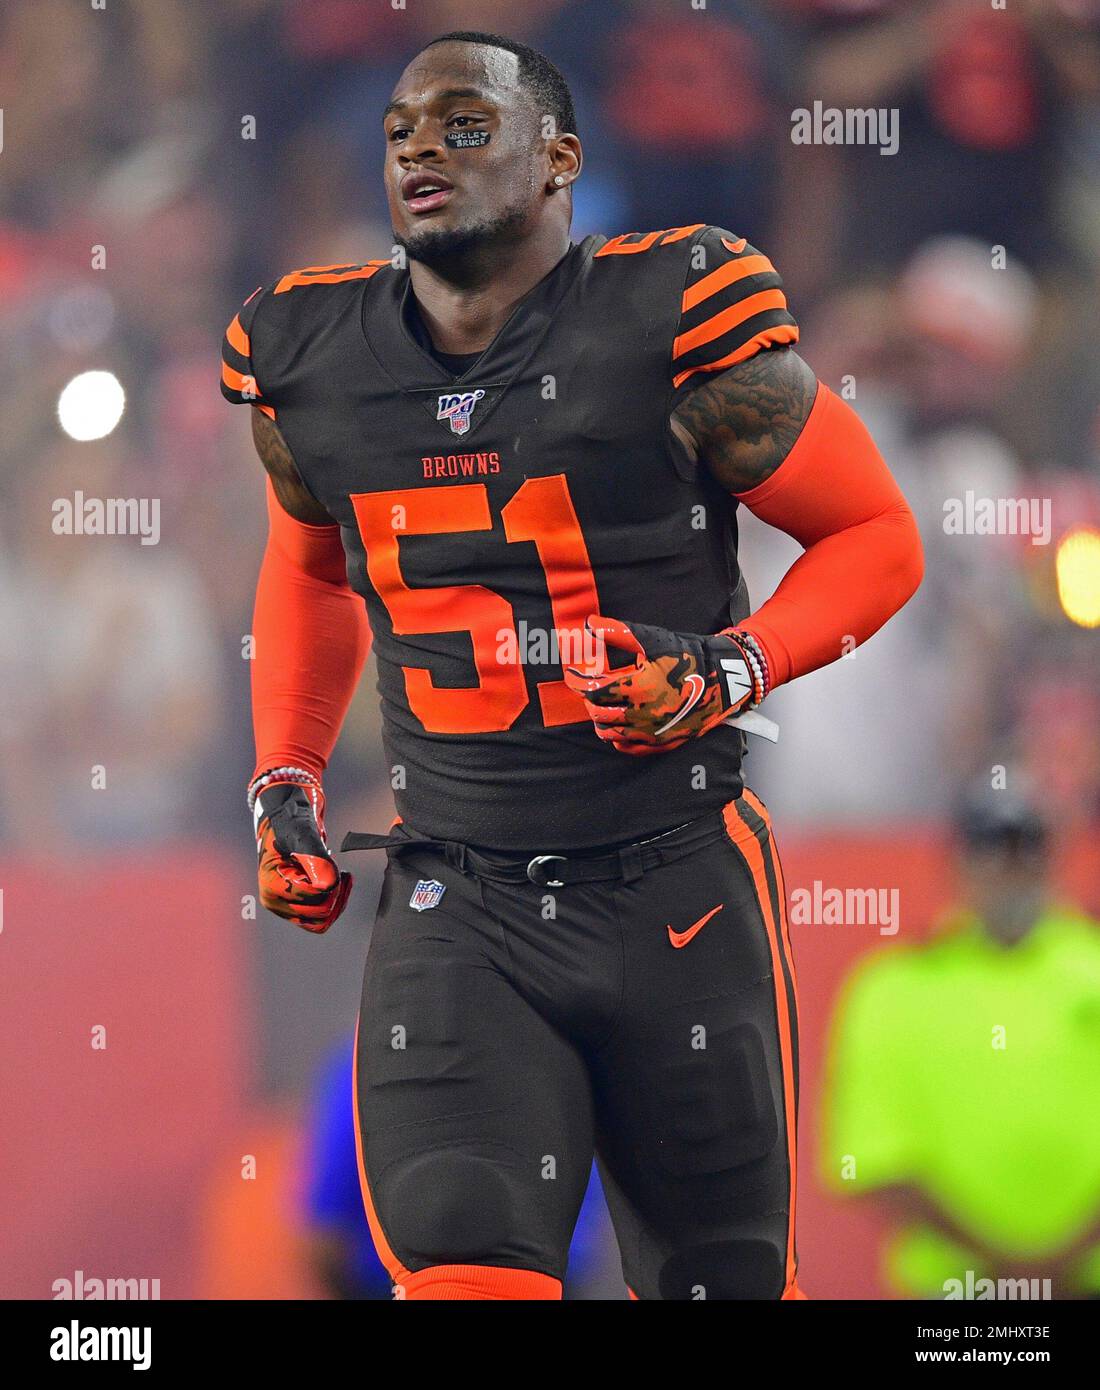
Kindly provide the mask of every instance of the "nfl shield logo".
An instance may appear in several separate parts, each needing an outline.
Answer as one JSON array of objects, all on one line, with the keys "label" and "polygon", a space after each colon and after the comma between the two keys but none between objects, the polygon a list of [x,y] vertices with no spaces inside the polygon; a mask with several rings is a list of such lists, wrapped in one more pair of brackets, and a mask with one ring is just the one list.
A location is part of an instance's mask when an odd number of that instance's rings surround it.
[{"label": "nfl shield logo", "polygon": [[451,431],[458,435],[462,435],[468,431],[470,424],[470,418],[476,405],[487,394],[481,389],[457,393],[452,393],[439,396],[438,403],[437,420],[449,419]]},{"label": "nfl shield logo", "polygon": [[410,899],[409,904],[414,910],[420,912],[436,907],[439,903],[445,891],[445,885],[436,880],[418,880]]}]

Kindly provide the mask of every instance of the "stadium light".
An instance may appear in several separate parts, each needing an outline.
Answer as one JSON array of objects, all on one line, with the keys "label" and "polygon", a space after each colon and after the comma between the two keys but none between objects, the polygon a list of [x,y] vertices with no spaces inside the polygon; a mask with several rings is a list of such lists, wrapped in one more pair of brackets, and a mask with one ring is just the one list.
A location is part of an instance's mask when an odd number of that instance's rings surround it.
[{"label": "stadium light", "polygon": [[1077,526],[1069,530],[1059,542],[1056,557],[1056,572],[1059,600],[1066,616],[1078,626],[1089,628],[1100,626],[1100,530],[1090,526]]},{"label": "stadium light", "polygon": [[104,438],[115,429],[125,409],[125,393],[117,377],[110,371],[88,371],[75,376],[60,392],[57,409],[61,428],[72,439],[83,442]]}]

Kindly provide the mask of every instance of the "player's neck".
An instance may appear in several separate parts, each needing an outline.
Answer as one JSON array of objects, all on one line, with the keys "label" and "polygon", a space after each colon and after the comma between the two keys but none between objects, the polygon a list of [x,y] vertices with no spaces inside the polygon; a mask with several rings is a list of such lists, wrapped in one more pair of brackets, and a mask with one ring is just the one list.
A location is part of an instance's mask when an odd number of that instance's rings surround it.
[{"label": "player's neck", "polygon": [[498,333],[517,303],[556,266],[569,249],[568,229],[552,228],[545,233],[506,245],[480,248],[448,265],[429,266],[411,259],[409,266],[412,286],[423,321],[437,350],[447,353],[462,354],[484,350]]}]

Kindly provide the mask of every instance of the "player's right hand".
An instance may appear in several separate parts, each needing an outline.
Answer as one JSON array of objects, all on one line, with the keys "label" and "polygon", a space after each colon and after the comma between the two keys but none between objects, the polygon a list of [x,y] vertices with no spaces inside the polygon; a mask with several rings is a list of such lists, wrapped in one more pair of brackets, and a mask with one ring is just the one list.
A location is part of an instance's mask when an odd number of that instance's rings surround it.
[{"label": "player's right hand", "polygon": [[291,781],[278,781],[263,787],[255,797],[254,814],[258,856],[259,896],[261,905],[271,912],[311,932],[324,933],[343,911],[352,887],[352,875],[340,871],[328,849],[323,826],[324,797],[320,787]]},{"label": "player's right hand", "polygon": [[[757,657],[746,652],[744,635],[732,628],[710,636],[675,632],[661,627],[625,622],[595,614],[586,619],[586,631],[596,639],[596,654],[589,662],[563,668],[566,685],[582,696],[598,737],[622,753],[639,756],[680,748],[688,739],[699,737],[762,700],[767,690]],[[608,664],[607,647],[633,656],[633,662],[613,668]]]}]

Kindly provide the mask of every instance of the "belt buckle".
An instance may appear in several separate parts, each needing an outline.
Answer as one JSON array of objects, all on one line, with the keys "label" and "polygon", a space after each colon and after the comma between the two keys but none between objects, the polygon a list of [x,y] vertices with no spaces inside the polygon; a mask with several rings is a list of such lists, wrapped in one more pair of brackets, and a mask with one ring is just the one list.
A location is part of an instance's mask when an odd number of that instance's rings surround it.
[{"label": "belt buckle", "polygon": [[535,876],[533,871],[537,866],[541,866],[551,861],[568,862],[566,856],[547,854],[534,856],[527,865],[527,878],[538,886],[556,887],[565,886],[563,881],[559,879],[541,879]]}]

